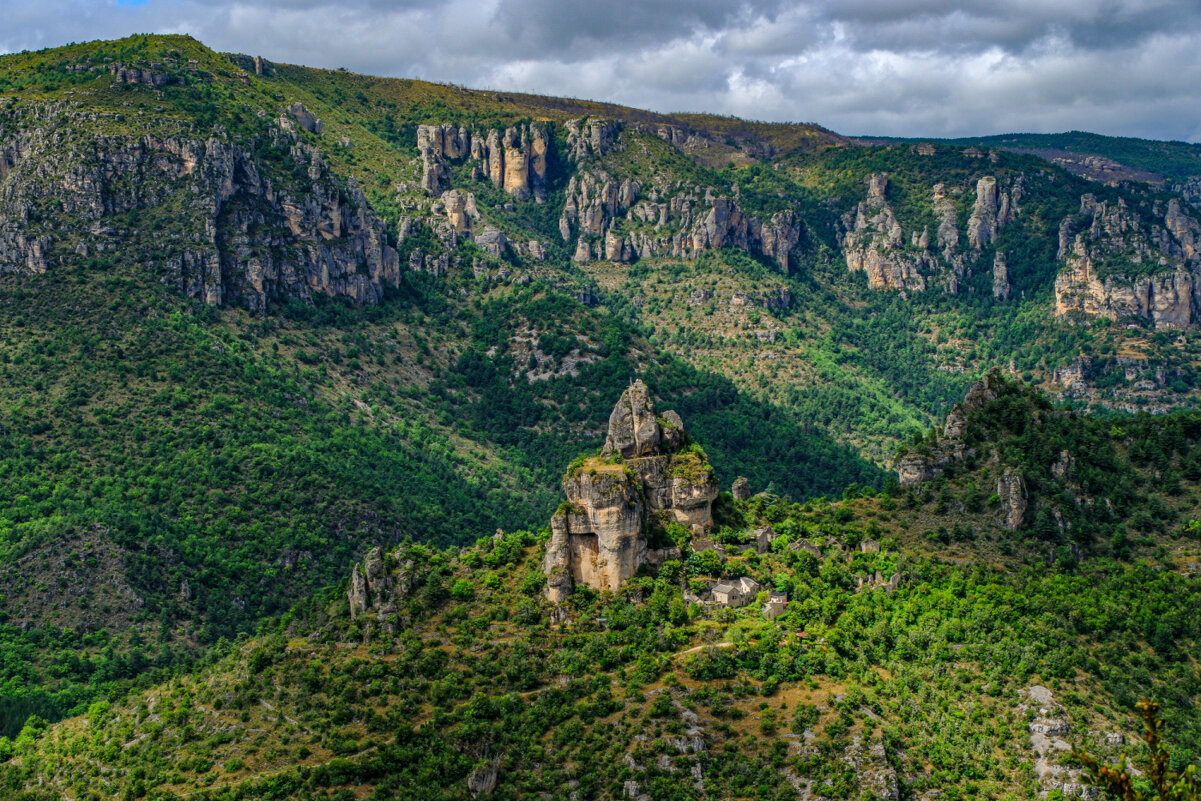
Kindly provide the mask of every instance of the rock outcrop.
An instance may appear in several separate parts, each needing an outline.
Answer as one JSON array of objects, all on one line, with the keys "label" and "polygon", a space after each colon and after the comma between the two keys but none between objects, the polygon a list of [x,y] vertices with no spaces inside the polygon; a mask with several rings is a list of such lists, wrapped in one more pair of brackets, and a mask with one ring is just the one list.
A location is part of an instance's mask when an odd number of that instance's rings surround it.
[{"label": "rock outcrop", "polygon": [[904,291],[924,291],[932,285],[932,278],[948,293],[957,293],[972,261],[979,257],[981,250],[995,242],[1000,227],[1013,220],[1018,212],[1017,201],[1021,195],[1021,181],[1014,182],[1011,191],[1000,191],[996,177],[986,176],[979,179],[976,188],[976,198],[966,231],[968,250],[962,250],[958,223],[958,204],[954,196],[963,191],[938,183],[932,187],[931,210],[937,222],[937,251],[933,250],[929,227],[912,231],[907,238],[887,198],[890,183],[888,175],[881,173],[867,177],[867,198],[841,217],[839,240],[849,271],[866,273],[870,288]]},{"label": "rock outcrop", "polygon": [[324,127],[322,121],[319,119],[300,102],[292,102],[288,108],[288,113],[295,121],[299,127],[311,133],[319,135],[323,133]]},{"label": "rock outcrop", "polygon": [[672,411],[657,415],[646,386],[638,380],[623,393],[610,416],[608,435],[601,457],[588,459],[572,467],[562,482],[567,500],[551,519],[552,534],[543,565],[548,581],[547,595],[554,602],[562,601],[579,583],[599,590],[615,590],[644,564],[663,554],[648,551],[646,531],[649,526],[664,519],[677,522],[698,533],[710,527],[712,504],[719,492],[716,477],[704,454],[697,447],[689,445],[680,417]]},{"label": "rock outcrop", "polygon": [[994,370],[972,384],[962,402],[955,405],[946,417],[941,435],[935,442],[907,448],[900,453],[894,465],[898,473],[900,487],[909,487],[934,478],[954,463],[974,453],[964,441],[968,431],[968,416],[970,412],[982,408],[999,396],[1003,381],[999,371]]},{"label": "rock outcrop", "polygon": [[[976,199],[967,224],[967,236],[970,246],[976,250],[980,250],[996,241],[1000,227],[1013,220],[1016,213],[1016,204],[1009,193],[999,191],[996,177],[986,176],[978,180],[976,190]],[[1014,190],[1014,196],[1020,197],[1020,183]]]},{"label": "rock outcrop", "polygon": [[1015,531],[1022,525],[1028,504],[1026,486],[1020,470],[1012,466],[1006,466],[997,482],[996,493],[1000,499],[1002,514],[1001,523],[1004,528],[1010,531]]},{"label": "rock outcrop", "polygon": [[495,790],[499,775],[500,759],[496,758],[479,764],[467,778],[468,789],[473,799],[489,796]]},{"label": "rock outcrop", "polygon": [[1020,714],[1032,709],[1035,716],[1027,725],[1031,747],[1036,757],[1034,767],[1042,797],[1056,790],[1065,797],[1079,796],[1085,798],[1093,798],[1099,795],[1097,789],[1082,783],[1082,769],[1059,764],[1069,756],[1072,747],[1064,738],[1070,734],[1071,728],[1064,709],[1054,698],[1051,690],[1039,684],[1018,692],[1024,701],[1016,707]]},{"label": "rock outcrop", "polygon": [[[0,110],[0,124],[8,133],[0,162],[0,240],[0,272],[42,273],[66,259],[117,253],[161,266],[164,282],[209,305],[235,305],[260,313],[275,299],[323,294],[371,304],[381,299],[387,287],[399,284],[400,263],[384,226],[353,179],[342,186],[314,149],[291,138],[284,128],[270,129],[293,174],[287,179],[271,177],[271,169],[234,140],[216,137],[117,135],[97,131],[95,114],[76,113],[70,105],[29,105],[14,113]],[[121,215],[158,213],[165,208],[174,210],[153,223],[127,230],[109,219]],[[38,216],[33,209],[53,203],[64,213]],[[297,190],[295,175],[305,176]]]},{"label": "rock outcrop", "polygon": [[993,274],[993,282],[992,291],[995,298],[1003,300],[1008,299],[1011,290],[1011,286],[1005,254],[1002,250],[997,250],[994,257]]},{"label": "rock outcrop", "polygon": [[744,477],[740,476],[732,483],[731,492],[734,499],[740,501],[748,500],[751,496],[750,486],[748,480]]},{"label": "rock outcrop", "polygon": [[559,221],[559,231],[565,243],[576,237],[575,261],[583,263],[599,259],[628,263],[637,259],[664,257],[694,259],[706,252],[732,246],[773,260],[781,272],[788,273],[792,268],[792,252],[803,239],[803,225],[792,210],[777,212],[765,221],[744,211],[736,199],[716,193],[712,187],[669,187],[657,184],[647,187],[632,179],[618,180],[599,167],[582,167],[568,182],[566,203]]},{"label": "rock outcrop", "polygon": [[566,121],[564,125],[567,131],[568,157],[577,162],[587,158],[598,158],[610,152],[616,143],[622,126],[620,122],[599,118],[585,118]]},{"label": "rock outcrop", "polygon": [[1065,262],[1054,283],[1056,316],[1104,317],[1115,320],[1136,319],[1151,321],[1158,329],[1183,329],[1196,325],[1201,304],[1201,252],[1201,227],[1174,198],[1161,218],[1152,211],[1150,222],[1120,199],[1115,203],[1097,200],[1091,193],[1081,197],[1080,211],[1062,221],[1059,231],[1059,258]]},{"label": "rock outcrop", "polygon": [[362,563],[355,564],[352,569],[348,600],[352,619],[371,613],[377,617],[384,631],[391,632],[395,630],[394,616],[398,609],[398,604],[407,598],[412,586],[412,563],[401,564],[398,572],[393,570],[381,548],[375,547],[367,552]]},{"label": "rock outcrop", "polygon": [[903,231],[886,197],[889,180],[887,175],[876,174],[869,177],[867,198],[854,211],[844,215],[843,222],[846,231],[841,242],[848,269],[852,272],[866,272],[870,288],[924,291],[927,285],[921,269],[931,267],[925,249],[916,254],[905,253]]},{"label": "rock outcrop", "polygon": [[421,186],[429,195],[438,196],[451,188],[450,162],[467,160],[474,163],[473,174],[479,178],[485,178],[518,200],[545,201],[549,151],[552,138],[545,124],[535,123],[508,128],[504,130],[492,129],[484,133],[470,132],[467,128],[448,123],[440,125],[419,125],[417,129],[417,144],[422,166]]}]

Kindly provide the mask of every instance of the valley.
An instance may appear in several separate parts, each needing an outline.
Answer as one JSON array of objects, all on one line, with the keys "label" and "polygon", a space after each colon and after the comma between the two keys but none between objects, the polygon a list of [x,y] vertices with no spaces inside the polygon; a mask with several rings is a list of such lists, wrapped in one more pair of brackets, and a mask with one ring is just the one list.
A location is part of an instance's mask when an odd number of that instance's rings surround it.
[{"label": "valley", "polygon": [[969,799],[1052,798],[1093,793],[1072,747],[1142,759],[1138,700],[1160,700],[1176,772],[1198,759],[1197,600],[1201,559],[1201,213],[1197,146],[1071,133],[936,140],[851,138],[816,125],[754,122],[310,68],[212,50],[187,35],[138,36],[0,56],[0,493],[0,786],[20,800],[122,798]]}]

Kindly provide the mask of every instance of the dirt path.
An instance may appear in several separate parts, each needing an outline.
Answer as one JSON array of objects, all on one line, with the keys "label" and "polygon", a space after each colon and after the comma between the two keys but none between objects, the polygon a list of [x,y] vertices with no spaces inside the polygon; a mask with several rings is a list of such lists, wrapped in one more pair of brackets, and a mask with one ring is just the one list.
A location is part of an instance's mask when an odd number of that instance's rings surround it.
[{"label": "dirt path", "polygon": [[684,655],[697,652],[709,648],[728,648],[733,647],[734,643],[730,642],[722,642],[720,643],[700,645],[680,652],[676,655]]}]

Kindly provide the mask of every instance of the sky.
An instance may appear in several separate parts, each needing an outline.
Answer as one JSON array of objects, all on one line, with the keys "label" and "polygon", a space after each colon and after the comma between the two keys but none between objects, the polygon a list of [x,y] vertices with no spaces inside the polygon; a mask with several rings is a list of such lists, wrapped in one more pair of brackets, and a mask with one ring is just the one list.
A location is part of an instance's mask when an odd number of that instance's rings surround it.
[{"label": "sky", "polygon": [[268,60],[454,83],[474,88],[532,92],[608,101],[664,112],[701,111],[769,121],[815,122],[842,133],[927,137],[1084,130],[1113,135],[1201,141],[1201,0],[744,0],[260,0],[1,0],[0,53],[148,32],[191,34],[214,49],[264,55]]}]

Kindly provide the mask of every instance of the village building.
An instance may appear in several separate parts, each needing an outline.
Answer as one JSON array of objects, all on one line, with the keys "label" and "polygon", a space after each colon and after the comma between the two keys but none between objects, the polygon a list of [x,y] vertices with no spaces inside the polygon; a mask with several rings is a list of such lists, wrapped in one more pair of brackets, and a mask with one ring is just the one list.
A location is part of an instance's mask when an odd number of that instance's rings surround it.
[{"label": "village building", "polygon": [[763,616],[769,620],[775,620],[785,613],[789,602],[787,593],[779,592],[772,592],[767,601],[763,607]]},{"label": "village building", "polygon": [[760,585],[752,579],[745,576],[736,581],[723,581],[714,586],[711,591],[712,602],[716,604],[735,608],[742,607],[754,602],[760,589]]}]

